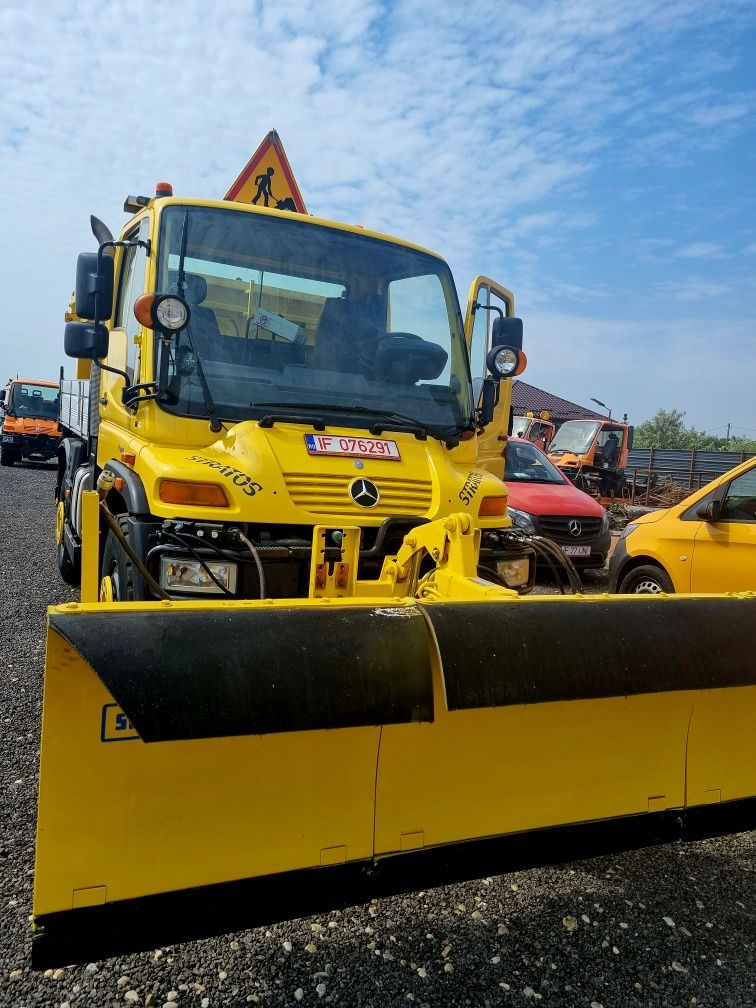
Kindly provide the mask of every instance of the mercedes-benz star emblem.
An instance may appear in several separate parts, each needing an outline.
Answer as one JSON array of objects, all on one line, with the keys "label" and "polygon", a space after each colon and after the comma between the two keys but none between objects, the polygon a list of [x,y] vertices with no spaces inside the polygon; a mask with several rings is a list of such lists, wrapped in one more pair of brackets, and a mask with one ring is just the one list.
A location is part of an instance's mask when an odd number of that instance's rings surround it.
[{"label": "mercedes-benz star emblem", "polygon": [[569,531],[573,537],[579,537],[582,531],[582,527],[580,522],[574,519],[569,521],[567,526]]},{"label": "mercedes-benz star emblem", "polygon": [[349,486],[349,493],[352,499],[358,506],[366,508],[371,508],[378,504],[380,497],[379,489],[369,480],[363,478],[359,478],[352,481]]}]

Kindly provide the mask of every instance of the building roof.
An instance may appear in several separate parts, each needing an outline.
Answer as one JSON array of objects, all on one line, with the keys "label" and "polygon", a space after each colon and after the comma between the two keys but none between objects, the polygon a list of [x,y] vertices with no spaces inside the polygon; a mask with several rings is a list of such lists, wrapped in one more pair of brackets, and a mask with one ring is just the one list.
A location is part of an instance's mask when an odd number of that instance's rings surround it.
[{"label": "building roof", "polygon": [[523,415],[530,411],[536,416],[543,410],[547,410],[551,415],[552,422],[560,423],[569,420],[580,420],[607,419],[604,415],[600,414],[522,381],[517,379],[513,382],[512,401],[515,415]]}]

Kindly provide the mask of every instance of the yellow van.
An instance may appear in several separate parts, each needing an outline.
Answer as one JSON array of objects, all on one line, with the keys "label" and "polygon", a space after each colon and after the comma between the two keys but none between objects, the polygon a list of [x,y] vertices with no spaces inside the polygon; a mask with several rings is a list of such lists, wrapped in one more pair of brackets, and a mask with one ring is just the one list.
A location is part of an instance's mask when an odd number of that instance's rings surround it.
[{"label": "yellow van", "polygon": [[671,508],[650,513],[635,520],[626,527],[610,561],[609,570],[609,591],[620,594],[703,593],[756,590],[756,457],[740,465]]}]

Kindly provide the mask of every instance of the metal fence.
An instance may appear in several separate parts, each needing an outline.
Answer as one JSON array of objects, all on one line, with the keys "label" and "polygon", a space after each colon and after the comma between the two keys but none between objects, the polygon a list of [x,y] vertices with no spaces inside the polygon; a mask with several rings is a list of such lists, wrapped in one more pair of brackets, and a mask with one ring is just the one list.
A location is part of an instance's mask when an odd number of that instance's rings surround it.
[{"label": "metal fence", "polygon": [[723,475],[736,466],[749,459],[756,457],[756,453],[660,449],[633,449],[629,451],[625,475],[631,491],[631,499],[639,500],[648,499],[650,489],[662,483],[673,483],[688,492],[692,492]]}]

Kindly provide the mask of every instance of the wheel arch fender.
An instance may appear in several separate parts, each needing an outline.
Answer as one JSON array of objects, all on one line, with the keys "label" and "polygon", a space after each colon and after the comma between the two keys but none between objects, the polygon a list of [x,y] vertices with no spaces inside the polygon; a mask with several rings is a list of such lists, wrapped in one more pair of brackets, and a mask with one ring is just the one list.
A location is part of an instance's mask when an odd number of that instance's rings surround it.
[{"label": "wheel arch fender", "polygon": [[119,461],[110,459],[103,467],[113,473],[114,476],[123,480],[122,486],[116,491],[111,491],[108,497],[119,495],[123,501],[124,507],[117,510],[125,510],[134,515],[149,515],[150,511],[146,492],[141,479],[137,473]]},{"label": "wheel arch fender", "polygon": [[618,575],[617,582],[619,587],[624,579],[636,569],[643,566],[649,566],[657,568],[665,574],[669,578],[673,585],[676,593],[684,593],[690,591],[689,587],[679,585],[679,581],[668,568],[667,564],[655,556],[646,554],[629,556],[623,565]]},{"label": "wheel arch fender", "polygon": [[55,493],[55,501],[60,502],[66,474],[70,472],[70,479],[73,483],[73,472],[87,462],[87,446],[85,442],[77,438],[65,438],[60,441],[57,450],[57,471]]}]

